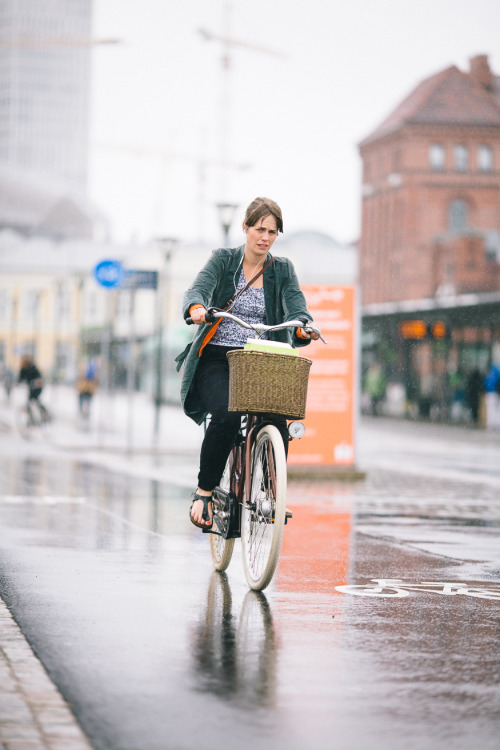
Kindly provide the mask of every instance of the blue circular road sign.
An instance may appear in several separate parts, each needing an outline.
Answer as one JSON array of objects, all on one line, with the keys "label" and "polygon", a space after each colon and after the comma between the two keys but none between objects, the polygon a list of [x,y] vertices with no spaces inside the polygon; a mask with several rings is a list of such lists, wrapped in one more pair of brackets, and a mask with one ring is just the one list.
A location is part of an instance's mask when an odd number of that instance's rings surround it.
[{"label": "blue circular road sign", "polygon": [[124,275],[124,269],[119,261],[109,260],[103,260],[94,267],[94,276],[96,280],[101,286],[109,288],[119,287],[122,283]]}]

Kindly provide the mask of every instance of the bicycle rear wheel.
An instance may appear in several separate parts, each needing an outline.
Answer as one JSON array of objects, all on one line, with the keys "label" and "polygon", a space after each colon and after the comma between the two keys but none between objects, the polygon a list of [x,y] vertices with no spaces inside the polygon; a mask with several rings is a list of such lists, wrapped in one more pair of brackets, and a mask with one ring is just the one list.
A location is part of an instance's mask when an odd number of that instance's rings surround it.
[{"label": "bicycle rear wheel", "polygon": [[286,459],[282,436],[274,425],[265,425],[258,433],[252,453],[250,479],[250,499],[244,502],[242,524],[243,559],[246,579],[252,589],[260,591],[270,583],[276,568],[281,550],[286,508],[286,490],[287,486]]},{"label": "bicycle rear wheel", "polygon": [[229,456],[219,487],[224,492],[220,493],[214,492],[212,504],[213,516],[213,529],[219,533],[210,533],[210,546],[212,561],[215,569],[219,571],[225,571],[229,565],[232,557],[234,545],[234,538],[226,538],[230,522],[230,517],[229,496],[230,492],[236,490],[231,485],[234,480],[233,467],[236,461],[235,471],[241,463],[240,458],[242,449],[234,447]]}]

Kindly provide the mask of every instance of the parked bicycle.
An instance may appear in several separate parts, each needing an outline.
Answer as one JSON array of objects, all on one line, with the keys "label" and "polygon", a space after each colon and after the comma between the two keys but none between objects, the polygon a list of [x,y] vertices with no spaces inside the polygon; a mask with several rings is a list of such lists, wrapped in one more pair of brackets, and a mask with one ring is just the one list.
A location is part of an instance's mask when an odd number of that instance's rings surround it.
[{"label": "parked bicycle", "polygon": [[[308,374],[311,360],[290,352],[285,354],[265,351],[239,349],[229,352],[230,380],[229,410],[243,413],[242,423],[230,453],[220,485],[214,489],[212,501],[213,523],[211,529],[203,529],[203,533],[209,533],[212,560],[216,570],[223,571],[227,569],[232,557],[235,539],[242,538],[244,572],[249,586],[255,590],[263,590],[271,581],[277,566],[281,550],[284,527],[292,515],[286,508],[287,478],[286,457],[282,434],[272,422],[272,415],[279,414],[292,420],[288,426],[289,440],[302,437],[305,431],[303,423],[297,420],[304,417]],[[286,321],[278,325],[249,324],[232,314],[212,308],[206,314],[206,322],[214,322],[219,318],[228,318],[255,333],[257,342],[264,343],[260,337],[266,332],[289,328],[303,327],[308,332],[316,332],[326,344],[317,327],[299,320]],[[272,348],[274,342],[264,342]],[[243,384],[250,385],[246,392]]]}]

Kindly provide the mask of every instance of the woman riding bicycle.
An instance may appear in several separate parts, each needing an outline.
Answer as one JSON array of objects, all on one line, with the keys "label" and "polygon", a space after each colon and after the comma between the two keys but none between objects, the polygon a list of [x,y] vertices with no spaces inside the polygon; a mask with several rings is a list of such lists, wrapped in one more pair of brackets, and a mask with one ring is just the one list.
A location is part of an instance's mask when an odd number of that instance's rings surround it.
[{"label": "woman riding bicycle", "polygon": [[[271,256],[270,250],[279,232],[283,232],[282,211],[275,202],[266,198],[256,198],[247,208],[243,225],[246,243],[236,248],[215,250],[190,287],[184,294],[183,305],[184,319],[191,318],[196,325],[204,326],[207,309],[213,307],[228,310],[247,322],[276,325],[288,319],[303,320],[305,325],[312,320],[292,264],[287,258]],[[184,367],[181,389],[181,399],[185,413],[200,425],[210,412],[211,419],[202,443],[197,487],[190,510],[190,518],[193,524],[202,528],[210,528],[212,524],[211,499],[213,490],[219,483],[241,421],[239,413],[228,412],[229,386],[229,368],[226,356],[228,351],[244,347],[249,333],[233,322],[224,318],[207,328],[200,328],[193,340],[177,359],[178,368]],[[305,345],[319,336],[314,331],[311,335],[300,328],[291,333],[285,330],[270,333],[268,338],[289,343],[296,347]],[[274,417],[274,422],[283,436],[286,451],[288,441],[285,417]]]}]

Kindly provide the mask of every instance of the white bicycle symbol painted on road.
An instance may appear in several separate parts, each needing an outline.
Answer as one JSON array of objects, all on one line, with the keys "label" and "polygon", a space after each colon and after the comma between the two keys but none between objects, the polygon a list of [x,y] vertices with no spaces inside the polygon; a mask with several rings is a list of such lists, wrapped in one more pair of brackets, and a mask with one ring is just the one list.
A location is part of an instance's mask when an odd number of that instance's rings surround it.
[{"label": "white bicycle symbol painted on road", "polygon": [[342,593],[360,596],[395,598],[409,597],[410,592],[436,593],[447,596],[464,595],[476,598],[495,600],[500,600],[500,587],[497,586],[490,588],[488,584],[473,585],[459,582],[446,582],[426,581],[419,583],[406,583],[400,579],[380,579],[371,579],[371,583],[361,584],[352,584],[336,586],[335,590]]}]

